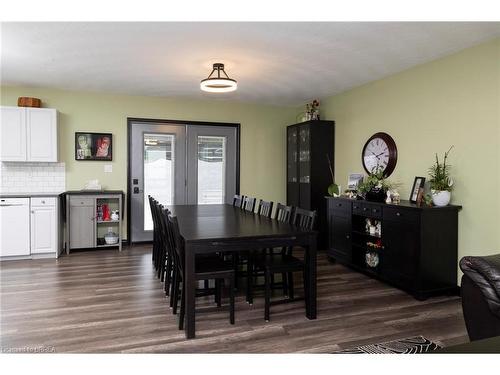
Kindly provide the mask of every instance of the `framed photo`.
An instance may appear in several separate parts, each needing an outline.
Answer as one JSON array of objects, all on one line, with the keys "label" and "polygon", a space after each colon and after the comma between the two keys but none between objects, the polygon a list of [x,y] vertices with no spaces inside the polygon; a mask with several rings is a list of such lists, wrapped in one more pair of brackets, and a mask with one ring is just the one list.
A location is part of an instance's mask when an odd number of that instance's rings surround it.
[{"label": "framed photo", "polygon": [[359,173],[350,173],[348,176],[348,190],[357,190],[359,184],[363,181],[364,175],[365,174]]},{"label": "framed photo", "polygon": [[93,133],[75,132],[75,160],[95,160],[112,161],[112,133]]},{"label": "framed photo", "polygon": [[410,197],[409,199],[411,203],[417,203],[418,196],[419,194],[419,190],[424,188],[425,178],[423,177],[415,177],[412,189],[411,190]]}]

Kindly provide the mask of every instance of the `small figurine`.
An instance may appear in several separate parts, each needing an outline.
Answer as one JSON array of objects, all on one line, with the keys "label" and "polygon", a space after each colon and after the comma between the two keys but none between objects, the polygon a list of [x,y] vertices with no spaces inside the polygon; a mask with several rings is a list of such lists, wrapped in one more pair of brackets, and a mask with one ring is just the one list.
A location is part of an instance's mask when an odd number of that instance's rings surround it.
[{"label": "small figurine", "polygon": [[392,203],[391,194],[391,193],[388,189],[387,193],[387,197],[385,201],[385,203],[389,204]]}]

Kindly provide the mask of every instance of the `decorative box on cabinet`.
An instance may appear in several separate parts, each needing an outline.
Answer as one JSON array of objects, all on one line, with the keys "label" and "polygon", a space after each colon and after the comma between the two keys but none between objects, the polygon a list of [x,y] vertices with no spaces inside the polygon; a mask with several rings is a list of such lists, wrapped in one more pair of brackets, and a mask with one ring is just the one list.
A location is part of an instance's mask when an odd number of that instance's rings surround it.
[{"label": "decorative box on cabinet", "polygon": [[315,120],[287,126],[287,204],[309,210],[316,210],[318,214],[317,219],[317,228],[319,232],[318,245],[319,249],[326,249],[328,244],[326,211],[323,198],[327,191],[328,187],[332,182],[328,166],[328,157],[334,163],[334,121],[323,121]]},{"label": "decorative box on cabinet", "polygon": [[48,108],[7,107],[3,105],[0,109],[1,116],[0,135],[0,161],[25,162],[58,162],[57,127],[57,110]]},{"label": "decorative box on cabinet", "polygon": [[[444,207],[419,207],[404,200],[398,205],[327,197],[327,203],[329,234],[329,245],[328,254],[332,258],[355,269],[382,280],[411,293],[418,299],[423,299],[431,295],[457,291],[458,212],[462,206],[451,205]],[[381,223],[381,233],[371,234],[365,230],[366,218]],[[376,266],[367,264],[367,253],[375,253],[378,261]],[[382,247],[374,249],[367,243],[374,243]]]}]

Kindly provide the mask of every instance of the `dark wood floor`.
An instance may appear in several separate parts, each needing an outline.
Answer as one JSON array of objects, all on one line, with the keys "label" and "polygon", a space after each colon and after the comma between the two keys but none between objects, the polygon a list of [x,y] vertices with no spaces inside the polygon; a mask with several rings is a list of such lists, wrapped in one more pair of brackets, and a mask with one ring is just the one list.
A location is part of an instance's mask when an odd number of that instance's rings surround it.
[{"label": "dark wood floor", "polygon": [[[133,246],[122,251],[108,250],[78,252],[55,260],[14,261],[1,263],[1,348],[38,347],[54,347],[55,352],[123,352],[204,353],[213,352],[236,353],[330,352],[355,346],[421,335],[447,346],[468,341],[458,297],[439,297],[420,302],[403,292],[337,264],[330,264],[325,255],[321,253],[318,262],[318,320],[310,321],[305,318],[303,302],[296,302],[272,307],[270,323],[264,322],[262,297],[257,297],[253,306],[246,304],[243,294],[237,298],[235,326],[229,324],[227,310],[197,313],[197,340],[186,340],[182,331],[178,331],[176,318],[171,313],[160,283],[154,275],[149,247],[145,246]],[[212,304],[208,298],[197,300],[197,308]]]}]

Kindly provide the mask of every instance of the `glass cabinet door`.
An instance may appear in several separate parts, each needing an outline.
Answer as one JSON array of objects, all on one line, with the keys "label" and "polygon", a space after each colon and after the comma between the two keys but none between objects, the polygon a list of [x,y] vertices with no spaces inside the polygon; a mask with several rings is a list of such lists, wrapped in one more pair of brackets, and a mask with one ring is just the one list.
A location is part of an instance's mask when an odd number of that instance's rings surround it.
[{"label": "glass cabinet door", "polygon": [[287,141],[287,181],[294,183],[298,182],[298,175],[297,177],[298,171],[297,164],[298,154],[297,141],[298,131],[295,127],[293,128],[288,128]]},{"label": "glass cabinet door", "polygon": [[299,141],[299,183],[310,183],[310,172],[311,168],[310,161],[310,131],[309,126],[301,126],[299,129],[299,135],[298,133]]}]

